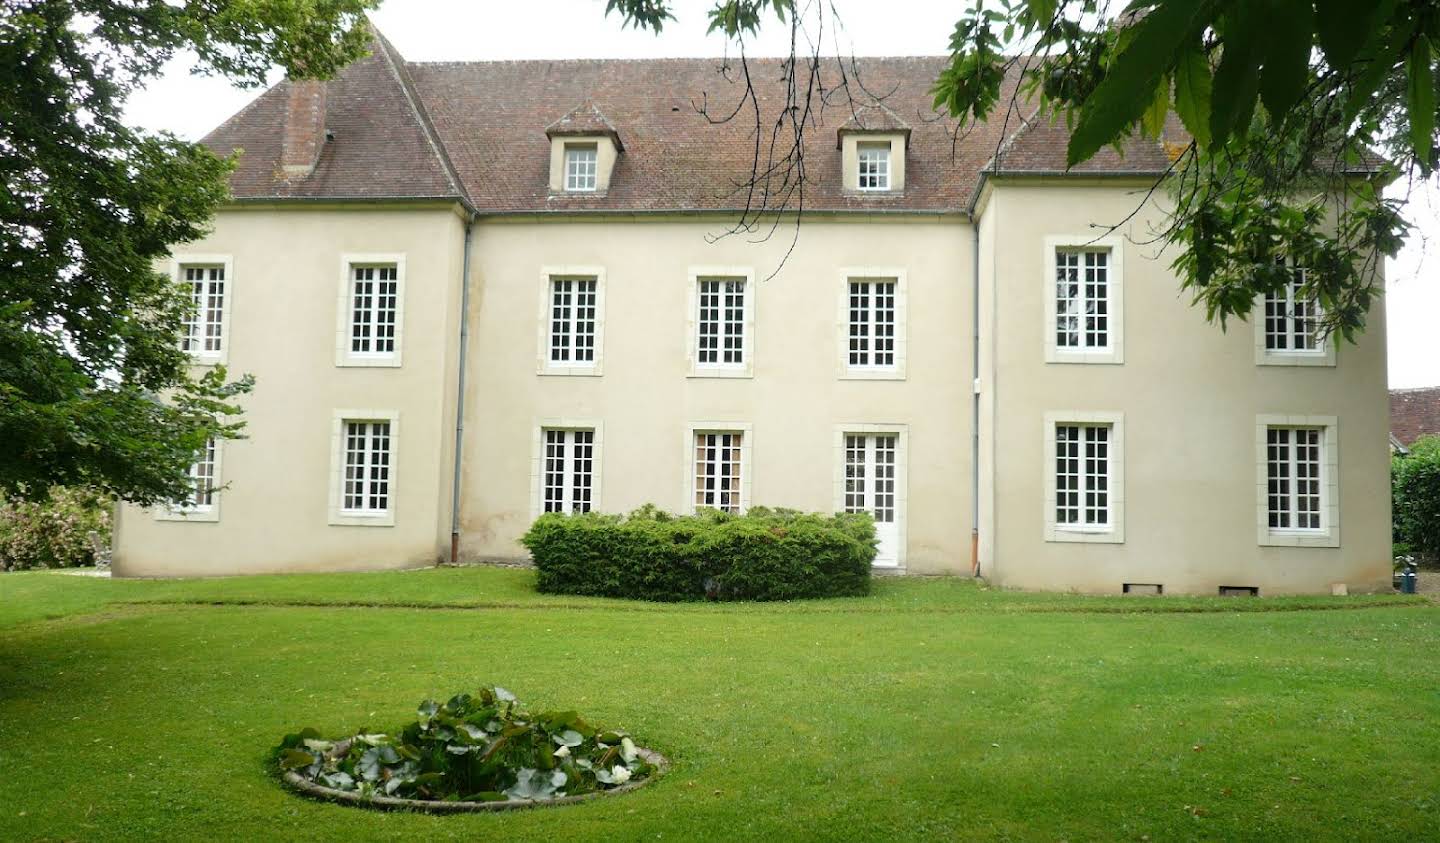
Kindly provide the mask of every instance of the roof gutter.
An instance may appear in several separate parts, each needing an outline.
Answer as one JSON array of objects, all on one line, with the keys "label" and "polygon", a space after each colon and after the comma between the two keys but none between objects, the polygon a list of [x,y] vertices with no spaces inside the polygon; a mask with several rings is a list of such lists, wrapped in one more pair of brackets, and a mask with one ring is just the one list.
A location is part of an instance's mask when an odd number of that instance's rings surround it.
[{"label": "roof gutter", "polygon": [[450,564],[457,564],[459,560],[460,516],[462,481],[462,453],[463,449],[468,349],[468,319],[470,308],[470,272],[474,224],[477,216],[472,209],[465,223],[460,284],[461,294],[459,326],[454,445],[454,457],[452,479],[452,505],[450,531]]},{"label": "roof gutter", "polygon": [[972,412],[972,521],[971,556],[972,576],[977,578],[981,576],[979,553],[980,478],[980,436],[981,402],[980,357],[980,237],[977,223],[972,220],[970,227],[972,232]]}]

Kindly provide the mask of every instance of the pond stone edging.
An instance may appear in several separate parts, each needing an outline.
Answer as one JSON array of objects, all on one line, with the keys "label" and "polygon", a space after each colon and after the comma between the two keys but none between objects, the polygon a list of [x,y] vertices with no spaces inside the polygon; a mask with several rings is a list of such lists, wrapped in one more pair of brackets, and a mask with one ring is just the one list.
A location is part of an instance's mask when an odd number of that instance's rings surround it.
[{"label": "pond stone edging", "polygon": [[485,802],[422,800],[379,795],[365,797],[357,792],[340,790],[324,786],[305,778],[294,771],[286,771],[282,777],[285,784],[302,795],[322,800],[360,807],[389,810],[405,810],[441,814],[499,811],[564,805],[587,801],[633,791],[648,784],[668,771],[670,762],[662,755],[649,749],[637,747],[639,756],[657,769],[644,779],[629,782],[614,788],[541,801],[529,800],[510,800]]}]

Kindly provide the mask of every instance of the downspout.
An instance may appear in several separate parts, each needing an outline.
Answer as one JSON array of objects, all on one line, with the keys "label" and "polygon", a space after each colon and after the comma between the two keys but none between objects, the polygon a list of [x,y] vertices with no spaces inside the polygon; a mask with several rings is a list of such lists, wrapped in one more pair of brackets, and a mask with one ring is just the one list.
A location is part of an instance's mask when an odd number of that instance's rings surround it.
[{"label": "downspout", "polygon": [[980,241],[978,221],[972,214],[972,355],[972,521],[971,554],[972,576],[979,578],[981,573],[978,548],[979,544],[980,487],[980,430],[981,408],[980,357],[980,261],[979,257]]},{"label": "downspout", "polygon": [[463,247],[461,286],[461,299],[459,319],[458,364],[453,472],[450,563],[455,565],[459,561],[460,515],[462,476],[462,452],[463,444],[468,348],[468,315],[470,307],[470,274],[473,227],[477,216],[472,210],[466,220]]}]

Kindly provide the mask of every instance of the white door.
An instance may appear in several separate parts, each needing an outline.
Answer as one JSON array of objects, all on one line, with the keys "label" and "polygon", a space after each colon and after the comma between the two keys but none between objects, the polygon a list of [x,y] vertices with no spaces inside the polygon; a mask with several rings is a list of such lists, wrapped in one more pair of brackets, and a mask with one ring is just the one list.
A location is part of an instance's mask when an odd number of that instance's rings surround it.
[{"label": "white door", "polygon": [[898,435],[893,433],[875,434],[845,434],[845,488],[844,507],[846,512],[867,512],[874,518],[878,539],[878,549],[874,564],[881,567],[895,567],[899,565],[900,542],[898,500],[896,492],[896,470]]}]

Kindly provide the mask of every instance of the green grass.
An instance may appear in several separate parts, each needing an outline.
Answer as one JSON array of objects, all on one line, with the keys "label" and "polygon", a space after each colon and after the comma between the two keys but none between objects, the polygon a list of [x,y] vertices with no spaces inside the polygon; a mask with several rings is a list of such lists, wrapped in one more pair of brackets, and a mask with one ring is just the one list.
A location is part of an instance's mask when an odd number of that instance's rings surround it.
[{"label": "green grass", "polygon": [[[1020,594],[980,588],[965,579],[885,580],[869,598],[768,605],[670,606],[536,595],[527,571],[475,568],[402,573],[146,582],[100,580],[47,573],[0,576],[0,839],[607,839],[1034,839],[1433,838],[1440,829],[1440,607],[1421,598],[1132,599]],[[383,729],[412,719],[418,699],[473,688],[483,682],[503,683],[533,707],[574,707],[596,722],[626,727],[676,762],[671,774],[635,794],[585,805],[485,816],[438,817],[371,812],[311,802],[284,792],[264,767],[265,753],[283,733],[308,725],[336,735],[365,725]]]}]

